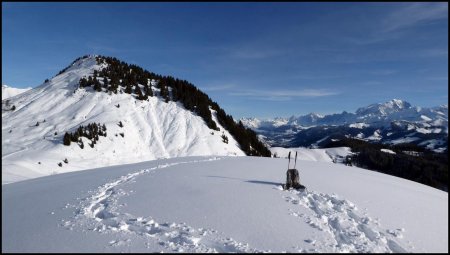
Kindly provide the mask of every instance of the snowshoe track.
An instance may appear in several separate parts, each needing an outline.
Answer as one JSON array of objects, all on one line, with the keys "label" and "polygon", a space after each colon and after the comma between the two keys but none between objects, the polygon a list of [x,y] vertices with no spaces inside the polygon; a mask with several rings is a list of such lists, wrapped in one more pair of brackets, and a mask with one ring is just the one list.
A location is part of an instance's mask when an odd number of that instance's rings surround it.
[{"label": "snowshoe track", "polygon": [[[83,200],[73,220],[65,221],[62,225],[68,229],[73,230],[74,228],[85,229],[102,233],[108,233],[117,232],[135,234],[149,238],[149,243],[158,243],[161,247],[161,251],[188,252],[259,252],[256,249],[250,248],[248,244],[244,244],[236,241],[231,238],[227,238],[217,231],[212,229],[196,228],[189,226],[185,223],[158,223],[151,216],[143,217],[139,217],[126,213],[119,212],[119,208],[127,205],[118,203],[119,198],[127,194],[119,186],[133,181],[139,176],[145,174],[150,174],[156,170],[180,164],[188,164],[219,160],[221,158],[214,157],[204,160],[199,160],[164,164],[151,168],[142,170],[124,175],[113,181],[100,186],[93,195]],[[128,245],[131,240],[126,238],[125,240],[113,240],[109,242],[108,246],[117,246]],[[153,247],[148,246],[149,249]]]},{"label": "snowshoe track", "polygon": [[290,209],[290,214],[296,217],[303,218],[305,222],[312,227],[325,232],[329,233],[329,239],[324,244],[311,239],[305,240],[305,242],[312,243],[317,247],[317,252],[355,252],[359,253],[378,252],[388,252],[403,253],[408,252],[398,242],[398,238],[402,238],[401,232],[405,231],[402,227],[396,230],[384,230],[379,226],[379,222],[367,216],[366,213],[360,212],[354,203],[344,199],[340,199],[337,195],[330,195],[307,190],[303,191],[290,190],[290,195],[284,197],[287,202],[304,207],[312,211],[313,217]]}]

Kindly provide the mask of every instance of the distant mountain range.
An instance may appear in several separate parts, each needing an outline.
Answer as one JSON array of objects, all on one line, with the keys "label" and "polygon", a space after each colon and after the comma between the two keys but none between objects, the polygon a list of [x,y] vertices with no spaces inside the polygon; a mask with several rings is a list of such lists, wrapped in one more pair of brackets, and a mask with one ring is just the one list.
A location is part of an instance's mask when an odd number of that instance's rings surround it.
[{"label": "distant mountain range", "polygon": [[367,141],[391,144],[412,143],[437,152],[445,152],[448,147],[448,105],[444,105],[430,108],[413,106],[408,102],[397,99],[393,99],[387,102],[374,104],[357,109],[355,113],[344,112],[335,114],[323,115],[312,113],[301,116],[293,116],[289,118],[278,118],[261,120],[256,118],[242,118],[241,123],[257,132],[262,139],[271,146],[288,147],[297,147],[301,146],[312,147],[319,147],[331,139],[338,139],[344,137],[356,138]]}]

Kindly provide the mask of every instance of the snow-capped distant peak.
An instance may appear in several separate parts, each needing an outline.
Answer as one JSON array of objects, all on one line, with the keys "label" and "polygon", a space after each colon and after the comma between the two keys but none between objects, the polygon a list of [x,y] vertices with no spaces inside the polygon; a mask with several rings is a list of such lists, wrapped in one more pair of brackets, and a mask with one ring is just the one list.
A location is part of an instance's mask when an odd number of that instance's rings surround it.
[{"label": "snow-capped distant peak", "polygon": [[404,109],[409,108],[411,107],[410,103],[409,103],[405,101],[403,101],[399,99],[394,99],[390,101],[384,104],[387,105],[400,109]]},{"label": "snow-capped distant peak", "polygon": [[288,120],[286,118],[278,117],[274,119],[273,120],[273,124],[276,128],[277,127],[284,125],[288,123]]},{"label": "snow-capped distant peak", "polygon": [[17,88],[11,87],[7,85],[2,85],[2,100],[12,97],[27,91],[31,89],[31,87],[25,88]]},{"label": "snow-capped distant peak", "polygon": [[411,108],[411,104],[405,101],[398,99],[393,99],[389,101],[384,103],[382,103],[372,104],[366,107],[359,108],[356,112],[357,115],[383,115],[383,116],[387,115],[403,110]]},{"label": "snow-capped distant peak", "polygon": [[240,120],[243,124],[244,126],[252,128],[258,128],[261,122],[259,119],[255,118],[241,118]]},{"label": "snow-capped distant peak", "polygon": [[324,115],[316,113],[310,113],[309,115],[316,118],[323,118],[324,116]]},{"label": "snow-capped distant peak", "polygon": [[284,118],[280,117],[277,117],[273,119],[263,119],[263,120],[256,118],[252,117],[254,118],[241,118],[240,120],[243,124],[245,126],[249,128],[256,129],[263,127],[277,127],[285,125],[289,122],[289,119]]}]

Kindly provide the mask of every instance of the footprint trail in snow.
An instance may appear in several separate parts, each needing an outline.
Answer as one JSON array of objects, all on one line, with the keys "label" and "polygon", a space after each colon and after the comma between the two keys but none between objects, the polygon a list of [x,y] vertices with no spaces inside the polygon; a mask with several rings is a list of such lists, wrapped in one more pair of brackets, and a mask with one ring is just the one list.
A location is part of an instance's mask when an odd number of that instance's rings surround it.
[{"label": "footprint trail in snow", "polygon": [[305,223],[316,229],[327,233],[327,237],[325,243],[310,239],[304,241],[311,244],[316,247],[316,252],[355,252],[359,253],[376,252],[390,252],[401,253],[408,252],[398,243],[398,239],[404,238],[401,233],[405,230],[402,228],[394,230],[382,230],[378,221],[371,218],[359,211],[355,204],[347,200],[338,198],[338,195],[330,195],[307,190],[303,191],[289,190],[289,195],[284,197],[287,202],[304,207],[312,211],[312,216],[289,209],[290,215],[304,219]]},{"label": "footprint trail in snow", "polygon": [[[216,160],[220,160],[220,158],[214,157],[204,160],[200,160],[163,164],[155,167],[134,172],[120,177],[99,187],[91,196],[83,200],[81,204],[76,211],[75,217],[71,220],[63,221],[62,225],[68,229],[72,230],[76,228],[83,230],[93,231],[101,233],[125,233],[136,234],[148,238],[148,249],[155,249],[149,243],[158,244],[162,250],[166,251],[187,252],[259,252],[256,249],[250,248],[248,244],[241,243],[236,241],[231,238],[227,238],[217,231],[212,229],[196,228],[189,226],[185,223],[157,223],[151,216],[143,217],[139,217],[126,213],[120,212],[119,209],[125,205],[118,203],[120,197],[128,194],[119,187],[134,180],[139,176],[145,174],[150,174],[156,170],[180,164],[187,164],[204,162]],[[113,246],[128,245],[132,239],[126,239],[124,240],[112,240],[106,245]]]}]

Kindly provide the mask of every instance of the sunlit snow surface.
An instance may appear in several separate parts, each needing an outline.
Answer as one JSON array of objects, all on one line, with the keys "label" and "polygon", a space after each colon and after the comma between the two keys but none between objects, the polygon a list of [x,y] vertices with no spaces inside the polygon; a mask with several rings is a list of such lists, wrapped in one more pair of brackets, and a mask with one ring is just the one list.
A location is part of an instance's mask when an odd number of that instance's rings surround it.
[{"label": "sunlit snow surface", "polygon": [[287,159],[245,157],[186,157],[145,162],[55,175],[2,185],[2,252],[265,252],[448,252],[448,193],[421,184],[363,169],[320,161],[298,160],[297,167],[300,171],[300,180],[308,189],[303,192],[281,190],[280,183],[284,181],[287,164]]},{"label": "sunlit snow surface", "polygon": [[[16,111],[2,111],[2,184],[14,182],[47,175],[121,164],[134,163],[149,160],[185,156],[232,155],[241,156],[245,155],[234,138],[217,122],[214,110],[211,116],[221,131],[211,130],[201,117],[183,107],[181,103],[171,101],[167,103],[158,96],[149,97],[148,101],[138,100],[133,96],[125,93],[111,94],[103,92],[96,92],[91,88],[78,88],[79,79],[105,67],[106,64],[98,65],[94,56],[77,61],[63,73],[56,76],[40,86],[12,98],[10,104],[16,106]],[[105,124],[107,137],[100,136],[93,149],[88,145],[92,142],[83,136],[84,150],[74,143],[69,146],[62,145],[65,132],[73,132],[81,125],[86,126],[90,123]],[[228,136],[228,143],[223,143],[222,134]],[[67,157],[68,163],[62,163]],[[155,95],[158,89],[154,86]],[[118,126],[121,121],[124,127]],[[63,164],[60,168],[57,163]]]},{"label": "sunlit snow surface", "polygon": [[30,87],[21,89],[22,88],[18,88],[10,87],[6,85],[2,85],[2,100],[4,100],[14,96],[18,95],[31,89]]}]

